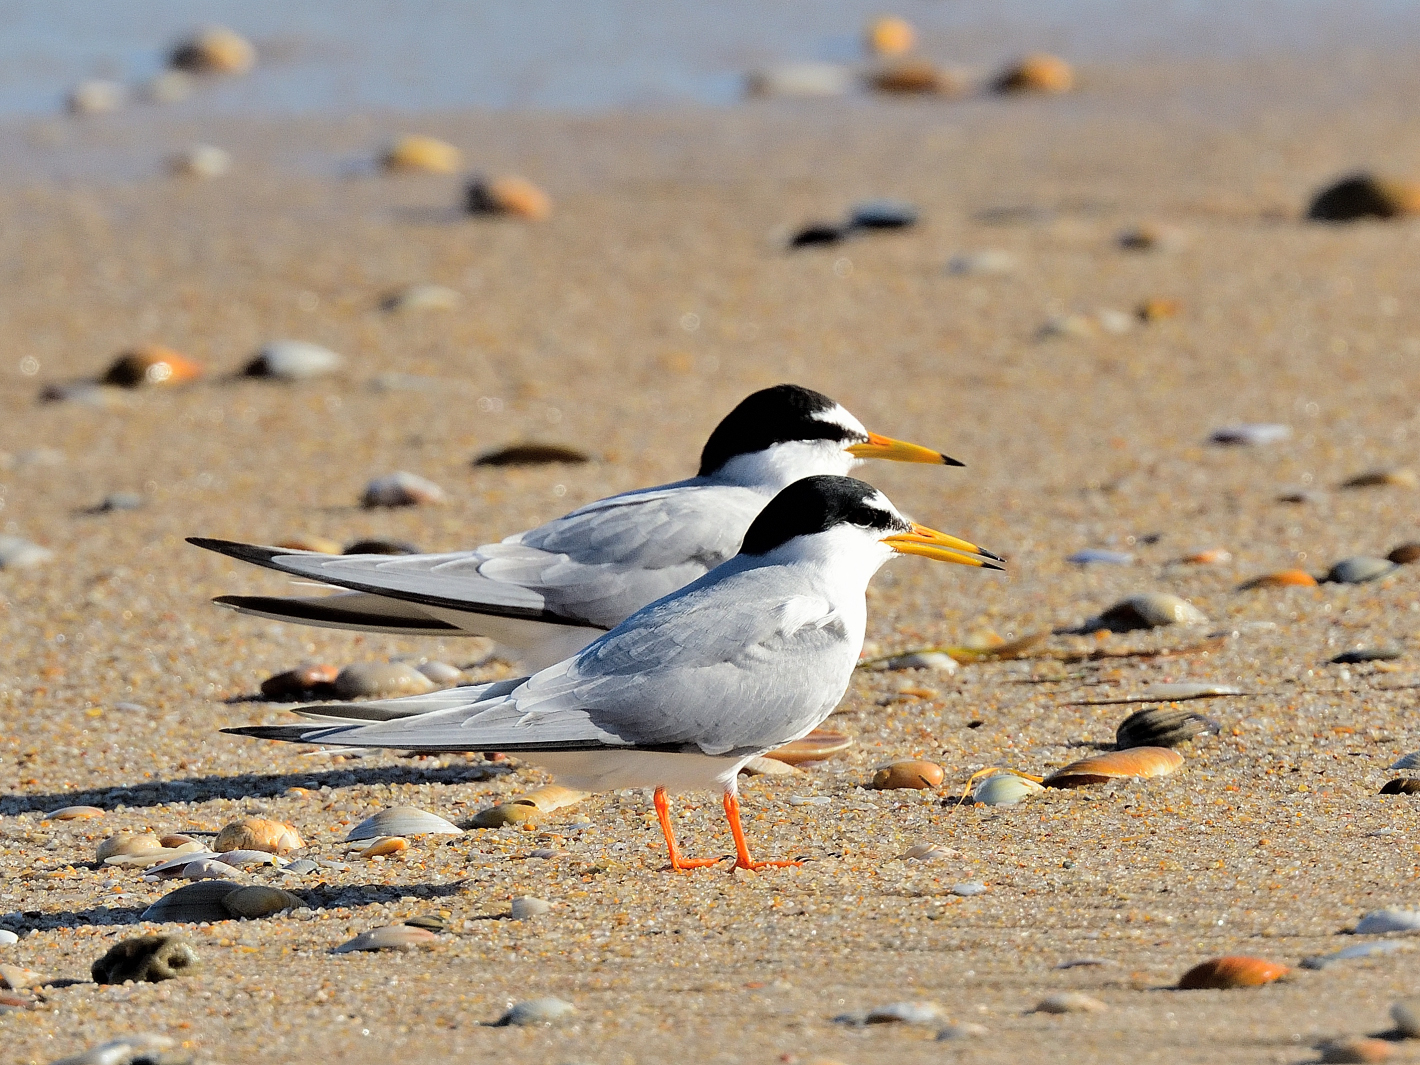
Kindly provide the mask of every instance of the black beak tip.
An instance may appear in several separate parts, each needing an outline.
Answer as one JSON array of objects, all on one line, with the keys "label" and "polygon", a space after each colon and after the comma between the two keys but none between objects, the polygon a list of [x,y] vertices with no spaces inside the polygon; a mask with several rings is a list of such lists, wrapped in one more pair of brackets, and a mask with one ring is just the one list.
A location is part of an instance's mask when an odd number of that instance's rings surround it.
[{"label": "black beak tip", "polygon": [[946,455],[942,455],[942,464],[948,466],[965,468],[965,463]]}]

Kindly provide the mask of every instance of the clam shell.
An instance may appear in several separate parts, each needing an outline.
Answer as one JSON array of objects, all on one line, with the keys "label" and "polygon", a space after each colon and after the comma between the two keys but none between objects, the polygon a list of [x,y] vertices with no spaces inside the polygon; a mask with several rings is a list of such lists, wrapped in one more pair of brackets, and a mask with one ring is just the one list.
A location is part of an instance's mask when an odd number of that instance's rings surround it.
[{"label": "clam shell", "polygon": [[192,846],[186,845],[182,848],[175,849],[174,855],[148,867],[148,875],[156,879],[164,879],[181,877],[183,868],[195,861],[217,857],[216,853],[196,845],[194,850]]},{"label": "clam shell", "polygon": [[555,1025],[575,1015],[576,1009],[571,1003],[552,997],[548,997],[517,1002],[495,1022],[495,1026]]},{"label": "clam shell", "polygon": [[1409,769],[1413,769],[1420,768],[1420,751],[1406,754],[1387,767],[1392,770]]},{"label": "clam shell", "polygon": [[1121,750],[1144,747],[1170,748],[1205,734],[1215,734],[1220,730],[1217,723],[1199,714],[1179,708],[1158,707],[1142,709],[1128,716],[1117,728],[1116,745]]},{"label": "clam shell", "polygon": [[842,733],[819,729],[815,729],[806,736],[765,753],[765,757],[795,765],[806,762],[823,760],[850,747],[853,743],[852,737]]},{"label": "clam shell", "polygon": [[358,856],[365,859],[398,853],[408,849],[409,845],[406,839],[396,836],[387,836],[379,839],[369,846],[359,851]]},{"label": "clam shell", "polygon": [[472,820],[472,827],[477,828],[494,828],[508,825],[521,824],[536,820],[542,813],[530,805],[515,803],[504,803],[481,811]]},{"label": "clam shell", "polygon": [[547,194],[527,180],[517,176],[507,175],[490,181],[480,177],[472,180],[466,188],[465,199],[466,209],[473,214],[507,214],[535,221],[544,220],[551,215],[552,204]]},{"label": "clam shell", "polygon": [[289,381],[302,381],[333,374],[344,364],[344,358],[335,352],[313,343],[294,340],[276,340],[262,347],[242,372],[247,376]]},{"label": "clam shell", "polygon": [[1104,1003],[1080,991],[1059,991],[1048,995],[1037,1003],[1032,1012],[1059,1014],[1082,1012],[1096,1012],[1108,1009]]},{"label": "clam shell", "polygon": [[214,857],[200,857],[182,867],[180,876],[188,880],[229,879],[240,875],[240,870]]},{"label": "clam shell", "polygon": [[290,892],[266,885],[251,885],[239,887],[219,900],[232,917],[253,919],[263,917],[286,910],[305,906],[304,900]]},{"label": "clam shell", "polygon": [[1131,596],[1111,606],[1086,625],[1087,629],[1104,628],[1119,632],[1124,632],[1176,624],[1192,625],[1206,623],[1208,619],[1197,607],[1180,597],[1166,593],[1149,593]]},{"label": "clam shell", "polygon": [[792,775],[801,772],[787,763],[773,759],[760,756],[750,758],[740,770],[741,774],[749,776],[769,776]]},{"label": "clam shell", "polygon": [[1205,989],[1226,989],[1259,986],[1279,979],[1290,971],[1287,966],[1260,958],[1244,956],[1225,956],[1206,961],[1189,970],[1181,977],[1177,986],[1182,990]]},{"label": "clam shell", "polygon": [[345,837],[346,841],[371,840],[388,836],[417,836],[429,834],[440,834],[455,835],[462,834],[462,830],[442,817],[410,806],[398,806],[381,811],[356,825]]},{"label": "clam shell", "polygon": [[152,1057],[156,1058],[160,1052],[176,1046],[176,1040],[165,1036],[149,1033],[136,1033],[96,1045],[79,1054],[57,1060],[51,1065],[124,1065],[147,1052],[152,1052]]},{"label": "clam shell", "polygon": [[335,694],[338,699],[353,699],[371,696],[392,697],[425,693],[434,689],[435,683],[415,668],[403,662],[386,662],[382,663],[359,663],[348,666],[341,670],[334,682]]},{"label": "clam shell", "polygon": [[910,789],[921,790],[930,789],[940,786],[945,775],[942,767],[933,762],[922,760],[911,760],[894,763],[875,772],[872,782],[872,787],[880,790],[893,790]]},{"label": "clam shell", "polygon": [[399,950],[410,950],[433,947],[438,941],[437,935],[425,929],[409,925],[392,925],[379,927],[364,932],[334,949],[334,953],[344,953],[362,951]]},{"label": "clam shell", "polygon": [[941,1007],[933,1003],[902,1001],[883,1005],[866,1010],[840,1014],[833,1018],[835,1023],[855,1027],[863,1027],[869,1025],[898,1024],[930,1026],[942,1023],[947,1018]]},{"label": "clam shell", "polygon": [[386,476],[373,479],[368,483],[361,500],[362,505],[368,508],[385,507],[399,507],[443,503],[446,497],[442,488],[431,480],[406,471],[397,471]]},{"label": "clam shell", "polygon": [[907,849],[899,858],[903,860],[932,861],[940,858],[956,856],[959,852],[929,843],[917,843]]},{"label": "clam shell", "polygon": [[132,854],[119,854],[103,860],[105,865],[117,867],[147,869],[186,856],[187,861],[194,860],[192,856],[211,853],[200,843],[191,841],[176,847],[163,847],[157,850]]},{"label": "clam shell", "polygon": [[255,817],[247,817],[225,826],[218,834],[212,845],[216,852],[247,850],[259,851],[276,854],[286,853],[304,846],[304,841],[292,826],[270,819]]},{"label": "clam shell", "polygon": [[96,850],[96,860],[102,863],[113,857],[124,856],[148,855],[163,849],[160,841],[157,836],[150,833],[117,833],[101,841]]},{"label": "clam shell", "polygon": [[1336,962],[1379,956],[1412,949],[1412,942],[1400,940],[1381,940],[1355,944],[1326,954],[1307,957],[1301,963],[1302,968],[1318,970]]},{"label": "clam shell", "polygon": [[1420,930],[1420,911],[1403,909],[1399,907],[1392,907],[1369,912],[1360,919],[1353,930],[1354,935],[1377,934]]},{"label": "clam shell", "polygon": [[1291,569],[1262,575],[1249,580],[1238,586],[1239,590],[1251,590],[1260,588],[1301,586],[1314,587],[1319,583],[1311,574],[1299,569]]},{"label": "clam shell", "polygon": [[256,50],[250,42],[234,31],[222,26],[209,26],[175,47],[168,60],[172,68],[203,74],[240,74],[250,70],[256,63]]},{"label": "clam shell", "polygon": [[1136,747],[1128,750],[1116,751],[1085,758],[1066,766],[1047,777],[1042,783],[1047,787],[1066,788],[1106,782],[1113,779],[1137,777],[1155,777],[1169,774],[1178,769],[1185,760],[1176,752],[1162,747]]},{"label": "clam shell", "polygon": [[222,904],[223,899],[241,886],[230,881],[208,880],[185,885],[158,899],[143,912],[141,919],[145,921],[185,923],[201,923],[228,920],[232,916]]},{"label": "clam shell", "polygon": [[547,813],[570,806],[584,799],[588,793],[550,783],[511,801],[482,811],[473,819],[474,827],[483,828],[525,823],[536,819],[541,813]]},{"label": "clam shell", "polygon": [[104,816],[105,810],[91,806],[77,805],[60,808],[44,814],[41,820],[52,821],[62,821],[90,819]]},{"label": "clam shell", "polygon": [[975,784],[970,796],[974,802],[992,806],[997,805],[1012,805],[1044,790],[1042,784],[1009,772],[1002,772],[983,778]]},{"label": "clam shell", "polygon": [[1386,795],[1408,795],[1420,793],[1420,779],[1410,778],[1398,778],[1387,782],[1380,790],[1379,794]]},{"label": "clam shell", "polygon": [[383,153],[381,162],[385,169],[397,172],[420,172],[438,174],[453,174],[462,166],[462,154],[455,146],[435,138],[422,135],[406,135],[395,140]]},{"label": "clam shell", "polygon": [[[315,689],[334,684],[339,672],[335,666],[323,664],[307,664],[269,677],[260,684],[260,692],[266,698],[275,700],[280,699],[304,698]],[[337,544],[336,550],[329,553],[340,554]],[[299,549],[312,550],[308,545]]]},{"label": "clam shell", "polygon": [[218,853],[217,858],[228,865],[242,869],[254,866],[261,866],[270,865],[279,867],[283,863],[274,854],[264,851],[245,849],[240,849]]},{"label": "clam shell", "polygon": [[1357,584],[1374,580],[1386,575],[1397,568],[1396,564],[1387,559],[1364,556],[1354,556],[1342,560],[1333,565],[1324,578],[1327,582],[1334,583]]},{"label": "clam shell", "polygon": [[552,904],[544,900],[533,897],[519,897],[513,899],[510,906],[510,917],[514,920],[523,920],[538,916],[544,915],[552,911]]},{"label": "clam shell", "polygon": [[991,87],[998,93],[1034,93],[1057,94],[1070,91],[1074,83],[1073,69],[1065,61],[1053,55],[1041,53],[1031,55],[1001,73]]}]

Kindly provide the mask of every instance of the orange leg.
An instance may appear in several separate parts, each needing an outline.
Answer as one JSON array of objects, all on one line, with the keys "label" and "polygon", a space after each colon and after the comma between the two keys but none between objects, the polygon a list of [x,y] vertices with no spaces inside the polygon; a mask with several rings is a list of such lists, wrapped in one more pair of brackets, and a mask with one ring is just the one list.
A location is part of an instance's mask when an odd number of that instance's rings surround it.
[{"label": "orange leg", "polygon": [[654,805],[668,848],[670,865],[673,870],[689,870],[712,866],[723,860],[722,858],[696,859],[686,859],[681,856],[675,840],[665,787],[657,787],[654,793]]},{"label": "orange leg", "polygon": [[723,803],[726,816],[729,823],[736,847],[737,855],[736,867],[751,870],[766,868],[800,867],[804,862],[795,860],[784,860],[756,862],[751,860],[743,831],[741,826],[739,805],[737,797],[733,792],[725,791]]}]

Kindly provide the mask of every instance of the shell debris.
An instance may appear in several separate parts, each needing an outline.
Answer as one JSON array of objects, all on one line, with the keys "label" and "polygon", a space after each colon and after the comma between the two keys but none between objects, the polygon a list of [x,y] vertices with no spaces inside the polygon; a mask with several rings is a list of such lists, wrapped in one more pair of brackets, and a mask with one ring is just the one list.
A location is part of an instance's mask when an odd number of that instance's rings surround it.
[{"label": "shell debris", "polygon": [[344,838],[348,842],[379,839],[386,837],[407,837],[425,835],[462,835],[462,830],[447,820],[435,814],[409,806],[399,806],[383,810],[362,821],[351,829]]},{"label": "shell debris", "polygon": [[175,46],[169,57],[170,67],[190,73],[232,75],[246,73],[256,64],[256,49],[243,36],[224,26],[214,25],[205,27]]},{"label": "shell debris", "polygon": [[481,177],[473,179],[465,189],[465,208],[471,215],[508,215],[532,221],[544,221],[552,214],[552,201],[544,191],[525,178],[509,175],[489,180]]},{"label": "shell debris", "polygon": [[1149,778],[1171,774],[1184,764],[1183,756],[1168,748],[1142,746],[1088,757],[1069,764],[1046,777],[1042,782],[1045,787],[1058,788],[1070,788],[1102,783],[1124,778]]},{"label": "shell debris", "polygon": [[305,846],[305,842],[293,827],[283,822],[257,817],[247,817],[222,827],[214,840],[213,849],[218,852],[244,850],[260,851],[273,854],[284,854]]},{"label": "shell debris", "polygon": [[923,760],[909,760],[894,763],[875,772],[872,781],[872,788],[880,790],[929,790],[940,786],[945,776],[943,768],[935,763]]},{"label": "shell debris", "polygon": [[1278,980],[1290,971],[1288,967],[1265,959],[1247,956],[1224,956],[1203,962],[1184,973],[1177,986],[1181,990],[1216,989],[1228,989],[1259,986]]},{"label": "shell debris", "polygon": [[361,933],[352,939],[334,948],[332,953],[341,954],[355,952],[373,952],[389,950],[407,951],[431,948],[439,943],[439,936],[424,928],[406,924],[377,927]]},{"label": "shell debris", "polygon": [[462,165],[462,153],[453,145],[433,137],[424,135],[404,135],[393,141],[381,154],[381,164],[387,171],[405,173],[451,174],[459,170]]}]

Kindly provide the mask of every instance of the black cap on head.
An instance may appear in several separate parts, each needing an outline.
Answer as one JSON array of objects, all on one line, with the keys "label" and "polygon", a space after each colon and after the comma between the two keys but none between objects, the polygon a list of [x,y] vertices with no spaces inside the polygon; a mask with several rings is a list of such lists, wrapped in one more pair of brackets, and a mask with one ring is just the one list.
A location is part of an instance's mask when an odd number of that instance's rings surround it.
[{"label": "black cap on head", "polygon": [[837,407],[837,403],[825,395],[804,387],[790,384],[781,384],[751,394],[738,404],[716,427],[702,451],[699,476],[709,476],[735,457],[764,450],[778,443],[803,440],[863,441],[866,437],[840,424],[817,417]]},{"label": "black cap on head", "polygon": [[909,530],[911,524],[890,510],[883,508],[879,491],[866,483],[850,477],[818,475],[801,479],[780,491],[761,512],[747,531],[740,550],[742,554],[761,555],[797,537],[822,532],[841,524],[849,524],[886,533]]}]

